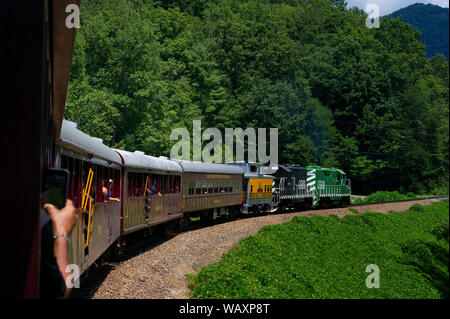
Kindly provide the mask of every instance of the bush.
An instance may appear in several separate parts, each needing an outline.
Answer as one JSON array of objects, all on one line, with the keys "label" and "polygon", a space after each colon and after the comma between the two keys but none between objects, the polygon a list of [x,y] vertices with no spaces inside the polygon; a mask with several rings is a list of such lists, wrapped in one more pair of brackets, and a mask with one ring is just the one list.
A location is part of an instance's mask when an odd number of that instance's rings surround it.
[{"label": "bush", "polygon": [[[423,212],[412,210],[400,213],[396,212],[389,214],[367,213],[360,215],[348,215],[340,219],[336,216],[322,217],[295,217],[289,222],[279,225],[264,226],[256,235],[245,238],[238,243],[238,247],[224,255],[221,261],[203,268],[192,280],[192,296],[196,298],[337,298],[445,298],[448,294],[448,283],[449,279],[448,262],[449,247],[448,242],[449,201],[442,201],[425,207]],[[367,289],[365,282],[368,275],[365,271],[368,264],[376,264],[380,269],[380,289]],[[438,238],[444,238],[447,232],[447,242]]]},{"label": "bush", "polygon": [[402,200],[411,199],[416,197],[413,193],[413,195],[414,196],[410,197],[407,195],[400,194],[399,192],[395,191],[391,192],[383,191],[378,191],[376,192],[371,194],[366,197],[365,200],[366,203],[373,203],[391,201]]}]

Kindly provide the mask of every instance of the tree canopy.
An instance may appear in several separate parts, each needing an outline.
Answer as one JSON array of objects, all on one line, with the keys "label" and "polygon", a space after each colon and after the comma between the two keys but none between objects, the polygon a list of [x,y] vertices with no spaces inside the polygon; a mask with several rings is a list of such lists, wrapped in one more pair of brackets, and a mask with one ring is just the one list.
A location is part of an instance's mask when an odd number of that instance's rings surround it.
[{"label": "tree canopy", "polygon": [[174,128],[185,127],[192,133],[192,120],[202,120],[202,128],[279,128],[279,162],[340,167],[347,172],[356,192],[401,189],[415,191],[421,183],[428,188],[448,184],[448,62],[442,54],[426,59],[426,46],[420,42],[420,33],[400,18],[383,17],[380,29],[368,29],[365,24],[366,14],[358,9],[346,9],[345,0],[193,0],[154,1],[134,0],[83,0],[81,8],[81,27],[77,32],[65,117],[75,122],[88,134],[102,138],[107,145],[132,151],[139,150],[155,156],[169,156],[171,147],[170,133]]}]

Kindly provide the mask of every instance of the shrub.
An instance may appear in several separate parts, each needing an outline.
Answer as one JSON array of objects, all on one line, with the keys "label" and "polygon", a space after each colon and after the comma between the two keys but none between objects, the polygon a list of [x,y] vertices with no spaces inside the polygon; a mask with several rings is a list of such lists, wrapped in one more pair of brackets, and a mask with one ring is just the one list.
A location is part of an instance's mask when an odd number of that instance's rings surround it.
[{"label": "shrub", "polygon": [[[245,238],[239,242],[237,249],[230,251],[222,257],[221,261],[203,268],[192,280],[192,297],[199,298],[333,298],[443,298],[448,297],[448,283],[449,279],[448,262],[449,249],[448,240],[449,201],[442,201],[422,208],[424,212],[419,212],[413,209],[402,213],[394,212],[388,215],[376,213],[367,213],[359,215],[348,215],[340,219],[336,216],[324,217],[296,217],[284,224],[263,227],[256,235]],[[381,284],[379,289],[366,289],[365,282],[368,275],[365,271],[368,264],[376,264],[380,267]]]}]

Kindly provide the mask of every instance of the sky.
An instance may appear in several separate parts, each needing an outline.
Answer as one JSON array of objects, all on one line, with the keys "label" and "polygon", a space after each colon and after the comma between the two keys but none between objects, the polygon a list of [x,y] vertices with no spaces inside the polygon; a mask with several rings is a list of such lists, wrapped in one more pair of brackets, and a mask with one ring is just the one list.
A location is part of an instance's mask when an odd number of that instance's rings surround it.
[{"label": "sky", "polygon": [[364,10],[368,4],[375,4],[379,6],[380,10],[380,15],[383,16],[391,13],[397,10],[408,6],[415,3],[435,4],[444,7],[449,7],[449,0],[347,0],[348,7],[356,6]]}]

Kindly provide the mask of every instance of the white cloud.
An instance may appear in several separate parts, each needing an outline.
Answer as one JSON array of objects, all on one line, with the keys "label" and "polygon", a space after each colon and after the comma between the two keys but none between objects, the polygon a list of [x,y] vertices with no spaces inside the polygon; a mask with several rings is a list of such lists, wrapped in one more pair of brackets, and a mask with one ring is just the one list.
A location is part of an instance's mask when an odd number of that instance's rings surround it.
[{"label": "white cloud", "polygon": [[391,13],[395,11],[408,6],[415,3],[435,4],[444,7],[449,7],[449,0],[347,0],[348,7],[356,6],[364,10],[368,4],[377,4],[380,8],[380,15],[383,16]]}]

